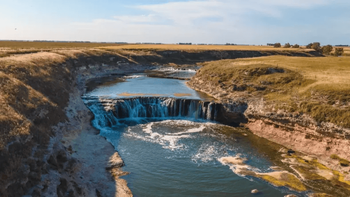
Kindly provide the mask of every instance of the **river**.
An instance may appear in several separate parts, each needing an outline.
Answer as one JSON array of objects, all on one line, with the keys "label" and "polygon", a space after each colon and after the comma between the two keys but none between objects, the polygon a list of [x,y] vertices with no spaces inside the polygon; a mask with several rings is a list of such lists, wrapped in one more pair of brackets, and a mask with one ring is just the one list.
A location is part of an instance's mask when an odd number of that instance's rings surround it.
[{"label": "river", "polygon": [[[123,177],[127,181],[128,185],[135,196],[252,196],[251,190],[256,189],[260,191],[258,196],[282,196],[293,193],[302,196],[307,195],[292,191],[283,187],[278,188],[258,178],[243,176],[233,173],[238,166],[228,165],[221,160],[225,157],[239,157],[247,159],[246,163],[253,172],[271,172],[273,163],[245,137],[244,130],[219,124],[214,121],[217,112],[215,106],[211,104],[211,98],[187,87],[184,80],[149,77],[142,73],[129,76],[125,76],[123,82],[113,83],[100,86],[83,96],[85,103],[94,114],[96,118],[91,122],[109,142],[113,144],[125,163],[123,170],[131,173]],[[182,73],[189,77],[195,73],[181,71],[177,78]]]}]

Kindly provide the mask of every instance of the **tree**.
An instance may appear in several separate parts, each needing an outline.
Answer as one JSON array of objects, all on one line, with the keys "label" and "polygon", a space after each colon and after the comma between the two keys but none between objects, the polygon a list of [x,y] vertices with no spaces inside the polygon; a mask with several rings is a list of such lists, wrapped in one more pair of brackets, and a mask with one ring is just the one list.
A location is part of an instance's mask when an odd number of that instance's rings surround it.
[{"label": "tree", "polygon": [[344,49],[342,48],[335,48],[335,51],[334,56],[340,56],[344,53]]},{"label": "tree", "polygon": [[297,44],[295,44],[291,47],[294,48],[298,48],[301,47]]},{"label": "tree", "polygon": [[306,47],[307,49],[311,49],[313,44],[311,43],[309,43]]},{"label": "tree", "polygon": [[315,51],[322,52],[321,49],[321,44],[319,42],[315,42],[313,43],[311,48],[315,50]]},{"label": "tree", "polygon": [[327,46],[323,46],[322,49],[322,53],[326,55],[330,55],[330,53],[331,53],[333,49],[332,45],[325,45]]},{"label": "tree", "polygon": [[281,46],[281,44],[279,43],[275,43],[274,46],[276,48],[280,48]]},{"label": "tree", "polygon": [[284,46],[284,48],[290,48],[291,47],[290,43],[286,43]]}]

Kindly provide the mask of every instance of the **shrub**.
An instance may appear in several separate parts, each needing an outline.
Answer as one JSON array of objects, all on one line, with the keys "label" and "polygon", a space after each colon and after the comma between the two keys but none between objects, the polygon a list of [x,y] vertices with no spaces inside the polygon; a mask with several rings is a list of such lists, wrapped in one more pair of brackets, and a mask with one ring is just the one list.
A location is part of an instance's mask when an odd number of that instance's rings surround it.
[{"label": "shrub", "polygon": [[280,48],[281,46],[281,44],[279,43],[275,43],[274,46],[276,48]]},{"label": "shrub", "polygon": [[332,52],[333,48],[332,45],[325,45],[327,46],[323,46],[322,49],[322,53],[328,55]]},{"label": "shrub", "polygon": [[311,43],[309,43],[306,47],[306,48],[311,49],[313,44]]},{"label": "shrub", "polygon": [[340,56],[344,53],[344,49],[342,48],[335,48],[334,56]]},{"label": "shrub", "polygon": [[284,48],[290,48],[291,47],[290,43],[286,43],[284,46]]},{"label": "shrub", "polygon": [[313,43],[311,48],[315,50],[315,51],[322,52],[321,48],[321,44],[319,42],[315,42]]},{"label": "shrub", "polygon": [[301,47],[297,44],[295,44],[291,47],[294,48],[298,48]]}]

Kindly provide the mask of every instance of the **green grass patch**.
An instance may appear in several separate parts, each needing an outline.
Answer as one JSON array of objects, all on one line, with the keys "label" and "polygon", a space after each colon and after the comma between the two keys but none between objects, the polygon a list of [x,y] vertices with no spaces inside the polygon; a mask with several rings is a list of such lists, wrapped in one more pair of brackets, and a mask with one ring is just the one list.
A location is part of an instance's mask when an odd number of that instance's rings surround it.
[{"label": "green grass patch", "polygon": [[303,175],[304,178],[308,180],[327,180],[326,178],[321,176],[315,172],[313,171],[315,170],[309,167],[301,166],[301,165],[299,166],[293,166],[293,168]]},{"label": "green grass patch", "polygon": [[284,187],[282,186],[288,187],[294,190],[299,191],[306,191],[307,189],[303,183],[296,177],[292,174],[288,173],[283,173],[280,179],[278,179],[274,177],[268,175],[264,175],[260,176],[259,177],[268,182],[278,187]]}]

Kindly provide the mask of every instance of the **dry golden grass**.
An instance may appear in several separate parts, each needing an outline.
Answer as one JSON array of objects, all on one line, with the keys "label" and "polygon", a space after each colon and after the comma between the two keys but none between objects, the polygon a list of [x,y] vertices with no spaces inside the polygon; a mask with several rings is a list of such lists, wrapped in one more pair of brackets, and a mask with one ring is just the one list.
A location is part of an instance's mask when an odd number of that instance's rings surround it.
[{"label": "dry golden grass", "polygon": [[33,42],[13,41],[0,41],[0,57],[6,57],[16,55],[30,54],[42,52],[53,52],[66,53],[63,55],[69,55],[73,53],[81,53],[82,50],[97,50],[96,46],[97,47],[108,46],[118,46],[121,44],[101,43],[86,43],[64,42]]},{"label": "dry golden grass", "polygon": [[[236,59],[237,60],[224,60],[206,63],[197,76],[205,80],[219,84],[219,81],[227,91],[231,91],[236,84],[236,91],[247,91],[254,95],[260,95],[265,97],[267,101],[273,103],[276,108],[294,112],[300,112],[307,113],[320,122],[330,122],[350,128],[350,56],[338,57],[297,57],[275,56],[267,56],[267,57]],[[282,73],[266,74],[267,68],[276,68],[283,69],[287,72]]]},{"label": "dry golden grass", "polygon": [[117,46],[121,44],[105,43],[88,43],[68,42],[34,42],[14,41],[0,41],[0,48],[7,49],[38,49],[43,50],[47,49],[60,48],[89,48],[107,46]]},{"label": "dry golden grass", "polygon": [[344,47],[344,55],[349,56],[350,56],[350,47]]},{"label": "dry golden grass", "polygon": [[[158,56],[157,51],[172,50],[196,52],[200,52],[213,50],[218,51],[260,51],[270,53],[268,52],[274,51],[284,53],[300,52],[303,53],[308,52],[314,50],[302,48],[276,48],[269,46],[250,46],[228,45],[191,45],[163,44],[154,45],[150,44],[124,44],[102,43],[86,43],[64,42],[34,42],[12,41],[0,41],[0,57],[6,57],[16,55],[30,54],[42,52],[53,52],[65,55],[73,54],[75,49],[76,53],[81,53],[82,50],[101,50],[106,51],[117,52],[121,55],[130,56]],[[280,55],[286,55],[285,53]]]},{"label": "dry golden grass", "polygon": [[350,88],[350,57],[314,57],[310,58],[304,57],[297,57],[275,56],[268,56],[270,57],[250,58],[233,60],[232,65],[245,65],[260,64],[271,65],[295,71],[303,75],[307,79],[317,80],[313,85],[318,84],[323,84],[334,85],[334,87],[340,87],[337,85],[345,86]]},{"label": "dry golden grass", "polygon": [[275,48],[271,46],[251,46],[229,45],[180,45],[172,44],[156,45],[148,44],[150,45],[144,44],[130,44],[126,45],[114,46],[100,47],[104,49],[123,50],[121,49],[130,50],[134,49],[155,50],[199,50],[197,51],[206,50],[238,50],[257,51],[312,51],[311,49],[289,48]]}]

